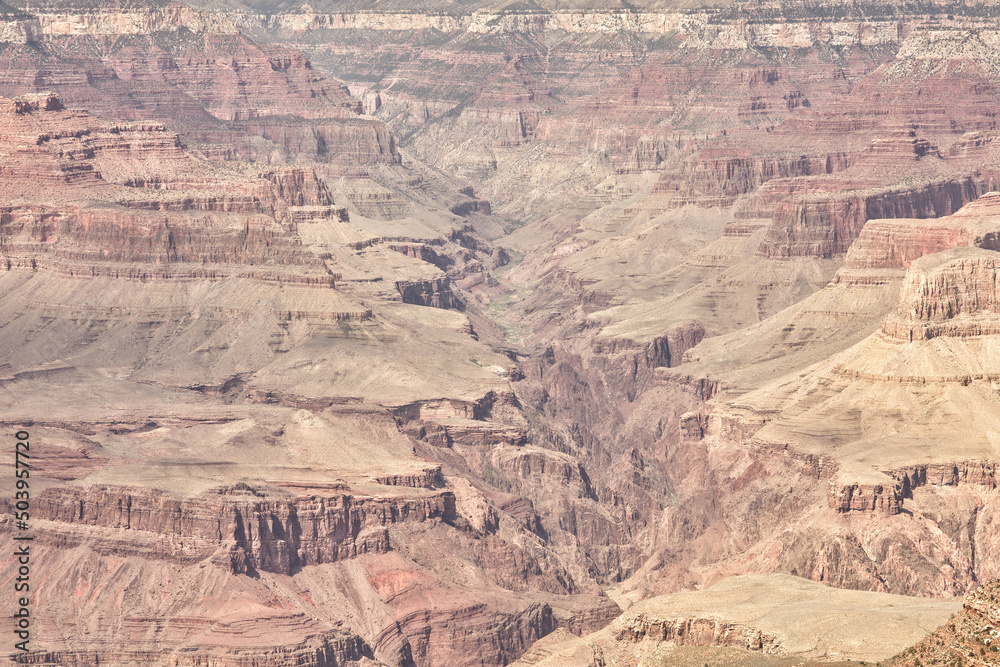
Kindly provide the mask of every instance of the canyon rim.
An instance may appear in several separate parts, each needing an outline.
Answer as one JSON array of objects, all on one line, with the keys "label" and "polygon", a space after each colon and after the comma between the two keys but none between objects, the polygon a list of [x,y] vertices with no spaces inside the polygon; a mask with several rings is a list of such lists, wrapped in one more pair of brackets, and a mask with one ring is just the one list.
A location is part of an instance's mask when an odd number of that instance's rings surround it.
[{"label": "canyon rim", "polygon": [[1000,2],[906,2],[667,0],[312,0],[304,4],[274,0],[0,0],[0,441],[5,442],[0,490],[4,639],[0,659],[12,664],[185,667],[819,665],[880,662],[893,667],[1000,664],[1000,626]]}]

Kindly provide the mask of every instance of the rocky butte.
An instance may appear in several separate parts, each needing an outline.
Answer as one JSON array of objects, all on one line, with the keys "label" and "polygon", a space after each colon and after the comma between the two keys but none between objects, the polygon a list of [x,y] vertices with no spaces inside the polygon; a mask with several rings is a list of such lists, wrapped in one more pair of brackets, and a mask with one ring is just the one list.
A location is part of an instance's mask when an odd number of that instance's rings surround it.
[{"label": "rocky butte", "polygon": [[[0,647],[11,664],[260,667],[532,665],[823,664],[847,659],[910,666],[996,662],[996,580],[1000,579],[1000,444],[1000,142],[997,129],[1000,4],[972,3],[477,1],[271,3],[267,2],[0,1],[0,414],[4,443],[30,432],[31,638],[29,651]],[[22,532],[12,481],[0,494],[0,545],[9,555]],[[5,559],[0,578],[11,591],[19,564]],[[12,451],[2,473],[14,480]]]}]

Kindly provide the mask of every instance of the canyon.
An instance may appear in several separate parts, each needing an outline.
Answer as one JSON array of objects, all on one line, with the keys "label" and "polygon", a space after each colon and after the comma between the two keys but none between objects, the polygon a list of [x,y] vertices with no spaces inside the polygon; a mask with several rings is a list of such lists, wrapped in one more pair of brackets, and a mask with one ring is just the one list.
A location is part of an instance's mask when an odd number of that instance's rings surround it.
[{"label": "canyon", "polygon": [[[31,433],[32,649],[3,653],[14,665],[515,665],[826,664],[849,659],[915,667],[967,659],[992,664],[999,559],[1000,169],[997,8],[992,4],[537,2],[315,3],[0,1],[0,419],[6,434]],[[11,554],[21,533],[13,491],[0,497],[0,544]],[[8,586],[18,574],[13,560],[1,569]]]}]

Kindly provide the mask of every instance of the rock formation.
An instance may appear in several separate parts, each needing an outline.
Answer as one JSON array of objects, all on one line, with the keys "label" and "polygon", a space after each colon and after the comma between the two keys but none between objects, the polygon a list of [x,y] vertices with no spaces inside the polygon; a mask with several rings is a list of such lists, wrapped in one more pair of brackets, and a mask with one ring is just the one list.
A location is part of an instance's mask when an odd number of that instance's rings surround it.
[{"label": "rock formation", "polygon": [[538,643],[533,651],[514,664],[519,667],[560,665],[588,667],[601,664],[640,665],[651,659],[667,662],[715,660],[733,662],[751,661],[761,664],[782,664],[790,659],[819,665],[838,660],[881,660],[922,636],[961,605],[960,600],[915,600],[891,595],[838,590],[786,575],[734,577],[703,590],[651,598],[635,605],[606,628],[581,638],[556,634]]},{"label": "rock formation", "polygon": [[[989,5],[701,4],[354,2],[297,7],[215,0],[197,5],[54,1],[0,5],[0,421],[35,438],[32,497],[38,627],[27,664],[500,665],[518,661],[599,664],[698,649],[834,657],[789,649],[788,618],[705,613],[704,598],[755,585],[743,575],[767,575],[805,608],[828,598],[843,615],[865,604],[931,605],[999,577],[996,483],[997,379],[1000,144],[996,140],[995,21]],[[9,549],[17,530],[10,498],[1,498],[0,539]],[[881,660],[904,646],[853,652],[854,659]],[[689,614],[657,607],[689,600]]]},{"label": "rock formation", "polygon": [[941,627],[918,643],[883,663],[888,666],[905,665],[928,665],[958,663],[977,666],[997,664],[996,652],[998,612],[1000,605],[996,583],[990,583],[977,589],[966,596],[962,610]]},{"label": "rock formation", "polygon": [[[485,653],[497,664],[509,662],[557,625],[588,632],[612,618],[618,608],[585,578],[578,583],[537,535],[537,516],[504,498],[442,477],[442,466],[420,457],[397,423],[412,405],[418,417],[468,417],[470,438],[491,429],[490,412],[509,391],[509,381],[490,370],[510,362],[477,341],[443,271],[427,259],[466,271],[491,259],[475,242],[466,218],[446,211],[437,231],[414,222],[403,237],[392,224],[353,215],[336,200],[334,181],[314,168],[214,161],[186,147],[176,133],[155,122],[110,123],[67,108],[56,94],[39,94],[3,100],[4,206],[0,226],[4,292],[4,386],[19,395],[5,400],[4,423],[30,429],[37,443],[39,489],[32,501],[36,576],[63,580],[88,601],[68,609],[56,585],[37,599],[40,645],[28,660],[69,663],[220,664],[459,664]],[[413,256],[385,246],[403,240],[437,248],[433,255]],[[445,377],[426,376],[428,355],[450,355]],[[46,390],[53,377],[75,399]],[[4,540],[12,548],[12,523],[5,519]],[[304,375],[297,370],[306,359],[317,371]],[[454,559],[439,573],[442,549]],[[270,631],[253,630],[265,618]]]}]

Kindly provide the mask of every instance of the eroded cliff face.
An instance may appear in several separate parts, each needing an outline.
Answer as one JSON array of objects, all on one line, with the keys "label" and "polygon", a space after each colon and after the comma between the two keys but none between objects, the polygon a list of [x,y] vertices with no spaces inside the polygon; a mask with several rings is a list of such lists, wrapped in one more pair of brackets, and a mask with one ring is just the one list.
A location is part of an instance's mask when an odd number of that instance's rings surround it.
[{"label": "eroded cliff face", "polygon": [[886,662],[890,665],[943,664],[952,661],[961,660],[973,665],[987,665],[995,663],[995,644],[997,640],[998,596],[997,584],[993,582],[980,587],[965,597],[962,610],[934,632],[917,644],[898,654]]},{"label": "eroded cliff face", "polygon": [[958,251],[938,254],[915,262],[907,276],[898,307],[883,327],[882,332],[891,338],[928,339],[940,336],[959,338],[995,334],[996,325],[992,320],[998,309],[996,290],[996,252],[985,250],[974,254]]},{"label": "eroded cliff face", "polygon": [[[317,163],[289,166],[215,160],[186,146],[177,132],[155,122],[112,123],[66,107],[61,97],[47,92],[0,101],[4,196],[0,224],[4,292],[3,385],[20,395],[4,402],[4,423],[27,429],[36,437],[33,504],[37,576],[57,583],[37,600],[39,615],[49,614],[42,645],[27,655],[30,664],[292,664],[483,664],[506,664],[559,625],[581,633],[600,627],[619,611],[588,575],[570,572],[541,534],[529,501],[476,487],[417,450],[403,428],[408,414],[442,419],[458,441],[507,428],[490,417],[511,394],[507,358],[479,342],[439,263],[467,281],[498,261],[491,246],[469,223],[480,211],[419,210],[427,223],[378,220],[357,214],[341,194],[346,182]],[[67,607],[56,590],[76,589],[87,602]],[[428,254],[400,251],[404,244],[433,248]],[[351,179],[357,189],[370,182],[368,172]],[[76,399],[51,394],[52,380]],[[2,532],[11,545],[12,522]]]},{"label": "eroded cliff face", "polygon": [[[384,553],[390,550],[387,527],[398,522],[457,522],[454,494],[449,493],[398,499],[357,499],[348,495],[321,497],[282,502],[267,499],[266,494],[245,486],[219,490],[216,496],[201,501],[181,500],[153,492],[134,496],[127,487],[96,487],[88,489],[55,489],[38,498],[36,517],[53,523],[43,538],[67,546],[75,544],[73,526],[97,527],[108,536],[99,550],[123,556],[132,552],[130,530],[153,537],[161,544],[188,542],[184,548],[145,554],[189,564],[219,555],[219,565],[229,564],[236,575],[259,570],[289,575],[305,566],[342,560],[366,553]],[[246,495],[260,497],[247,502]]]},{"label": "eroded cliff face", "polygon": [[[953,147],[955,129],[916,109],[942,109],[934,94],[962,90],[962,100],[942,115],[962,118],[962,132],[986,127],[989,92],[977,87],[978,75],[958,75],[936,65],[963,34],[976,34],[961,57],[988,56],[989,20],[970,9],[960,17],[941,15],[932,27],[889,7],[880,15],[862,17],[774,5],[760,8],[669,11],[638,8],[592,11],[557,8],[485,10],[449,16],[403,12],[377,16],[365,10],[324,17],[314,12],[276,19],[265,29],[284,43],[296,43],[308,51],[318,67],[337,72],[368,105],[404,137],[407,148],[458,175],[484,181],[491,197],[521,187],[532,207],[514,204],[511,214],[542,216],[577,184],[592,192],[587,211],[604,205],[596,195],[614,175],[660,173],[657,195],[671,208],[694,202],[726,206],[773,178],[821,177],[845,171],[860,177],[857,189],[898,186],[917,172],[943,172],[922,166],[937,161],[959,163],[970,151]],[[866,218],[948,214],[990,188],[943,193],[939,184],[906,182],[906,190],[871,203],[871,210],[839,210],[817,220],[814,237],[781,238],[790,214],[776,220],[767,252],[828,256],[845,251]],[[399,39],[412,40],[416,61],[400,61],[394,54]],[[351,41],[362,36],[375,48],[360,59]],[[442,34],[436,41],[415,34],[431,26]],[[912,63],[920,63],[920,75],[904,75]],[[818,52],[837,54],[831,61],[813,57]],[[966,167],[966,177],[983,168],[981,163]]]},{"label": "eroded cliff face", "polygon": [[731,577],[705,589],[655,597],[637,603],[605,629],[580,638],[557,632],[540,642],[514,665],[548,667],[558,665],[580,667],[612,663],[629,666],[641,665],[650,660],[675,662],[696,660],[743,661],[772,664],[804,660],[824,665],[836,660],[883,659],[918,639],[961,607],[961,599],[919,600],[881,593],[840,590],[793,576],[772,574]]},{"label": "eroded cliff face", "polygon": [[[869,321],[863,338],[840,353],[773,380],[752,391],[715,401],[703,431],[707,467],[719,486],[711,501],[725,505],[723,514],[708,510],[689,540],[718,562],[719,572],[734,572],[736,558],[750,558],[761,566],[847,587],[926,595],[959,592],[996,575],[989,548],[995,536],[990,517],[995,500],[994,455],[988,437],[979,430],[995,411],[992,401],[992,280],[995,195],[989,195],[957,214],[934,221],[904,220],[867,224],[836,280],[808,301],[806,312],[819,313],[834,304],[864,303],[865,292],[882,291],[894,297],[881,305],[881,318]],[[725,530],[746,546],[719,550],[711,529],[721,515],[728,517]],[[688,507],[673,516],[673,529],[690,528],[696,512]],[[707,502],[699,482],[690,486],[690,503]],[[796,321],[776,317],[773,326],[789,330]],[[651,572],[633,582],[642,587],[656,584]],[[676,561],[660,558],[656,568],[677,568]],[[927,401],[937,401],[943,410],[926,412]],[[714,352],[698,361],[711,367]],[[766,527],[769,520],[781,526],[779,533]],[[927,539],[935,543],[934,551],[926,550]],[[767,340],[767,323],[759,331]]]},{"label": "eroded cliff face", "polygon": [[[509,664],[555,628],[581,635],[607,625],[621,610],[601,589],[613,584],[622,604],[751,572],[789,573],[844,588],[922,596],[962,593],[1000,573],[996,559],[994,414],[997,218],[993,26],[978,8],[886,9],[867,17],[817,7],[741,6],[697,10],[481,7],[465,11],[221,11],[171,4],[140,8],[108,5],[4,8],[0,116],[0,313],[4,422],[42,434],[45,488],[37,498],[41,572],[82,593],[71,610],[45,597],[52,641],[29,660],[116,664]],[[634,615],[615,642],[715,643],[766,651],[780,644],[773,631],[693,613],[681,619]],[[254,632],[251,619],[267,619],[274,632]]]}]

